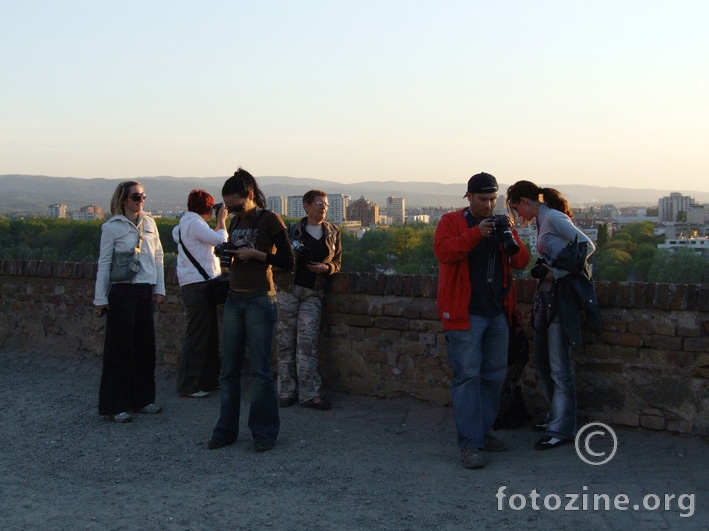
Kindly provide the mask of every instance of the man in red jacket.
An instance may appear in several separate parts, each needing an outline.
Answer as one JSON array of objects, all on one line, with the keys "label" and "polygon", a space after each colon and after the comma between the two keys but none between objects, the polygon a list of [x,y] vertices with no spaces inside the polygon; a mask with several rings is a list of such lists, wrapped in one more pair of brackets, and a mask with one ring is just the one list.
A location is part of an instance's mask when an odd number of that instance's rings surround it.
[{"label": "man in red jacket", "polygon": [[529,261],[529,253],[519,238],[511,216],[493,217],[493,212],[498,196],[498,185],[495,177],[487,173],[480,173],[469,178],[466,196],[470,207],[444,215],[437,226],[434,239],[434,251],[439,263],[438,310],[445,333],[447,356],[453,373],[451,392],[459,443],[465,468],[482,468],[485,463],[482,451],[502,451],[507,448],[504,442],[489,434],[498,412],[502,386],[506,372],[509,329],[509,319],[515,308],[516,296],[510,267],[522,270]]}]

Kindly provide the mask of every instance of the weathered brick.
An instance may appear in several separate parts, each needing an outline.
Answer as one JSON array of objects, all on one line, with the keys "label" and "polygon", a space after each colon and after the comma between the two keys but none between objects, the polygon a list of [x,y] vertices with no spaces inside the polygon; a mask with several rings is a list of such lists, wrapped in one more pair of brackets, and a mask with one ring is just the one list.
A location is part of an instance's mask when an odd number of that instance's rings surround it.
[{"label": "weathered brick", "polygon": [[648,320],[644,320],[640,321],[629,321],[627,324],[627,328],[628,332],[635,334],[650,334],[652,331],[652,323]]},{"label": "weathered brick", "polygon": [[709,352],[709,338],[688,338],[684,340],[684,348],[686,351],[699,352]]},{"label": "weathered brick", "polygon": [[673,365],[686,367],[694,365],[695,359],[695,354],[688,352],[676,351],[672,351],[667,353],[667,361]]},{"label": "weathered brick", "polygon": [[672,337],[654,334],[655,335],[649,335],[643,336],[643,341],[644,345],[650,348],[656,348],[670,350],[680,350],[682,347],[682,338],[678,337]]},{"label": "weathered brick", "polygon": [[627,325],[626,321],[615,319],[604,319],[602,326],[603,330],[619,332],[625,332],[627,328]]},{"label": "weathered brick", "polygon": [[409,320],[404,318],[398,317],[390,317],[383,316],[379,317],[376,317],[374,321],[374,325],[380,328],[384,329],[407,330],[409,329]]}]

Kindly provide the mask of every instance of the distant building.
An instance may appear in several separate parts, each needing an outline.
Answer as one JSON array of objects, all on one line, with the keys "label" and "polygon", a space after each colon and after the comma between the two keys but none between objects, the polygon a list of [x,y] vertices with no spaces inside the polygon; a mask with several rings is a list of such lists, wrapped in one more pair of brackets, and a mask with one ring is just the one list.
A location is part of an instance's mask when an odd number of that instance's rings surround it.
[{"label": "distant building", "polygon": [[287,200],[287,216],[290,218],[294,218],[299,219],[306,216],[306,213],[303,206],[303,194],[298,196],[289,196]]},{"label": "distant building", "polygon": [[104,208],[96,205],[89,205],[87,206],[81,207],[79,212],[74,212],[72,215],[72,219],[75,221],[80,221],[101,220],[105,219],[105,212]]},{"label": "distant building", "polygon": [[48,206],[47,213],[48,217],[54,218],[58,218],[62,219],[66,218],[66,211],[67,207],[63,204],[54,204]]},{"label": "distant building", "polygon": [[386,214],[389,219],[389,223],[393,224],[396,223],[403,223],[406,217],[405,198],[396,198],[392,196],[387,198]]},{"label": "distant building", "polygon": [[697,253],[709,261],[709,237],[705,236],[706,237],[684,237],[668,239],[663,243],[657,246],[658,249],[666,249],[672,252],[676,249],[681,248],[687,248]]},{"label": "distant building", "polygon": [[407,223],[430,223],[430,215],[426,214],[418,214],[416,215],[407,215],[406,218]]},{"label": "distant building", "polygon": [[327,201],[328,199],[329,206],[326,218],[334,223],[338,224],[347,220],[346,210],[350,202],[351,198],[349,195],[339,194],[328,194]]},{"label": "distant building", "polygon": [[281,196],[270,196],[266,198],[267,209],[268,209],[282,216],[288,216],[287,202],[285,198]]},{"label": "distant building", "polygon": [[351,221],[359,221],[363,227],[379,224],[379,208],[377,204],[367,200],[362,196],[361,198],[351,203],[347,208],[347,219]]},{"label": "distant building", "polygon": [[658,204],[660,221],[669,222],[684,221],[678,218],[678,214],[681,212],[688,216],[692,206],[697,203],[692,197],[686,196],[682,196],[680,193],[674,192],[668,196],[660,198]]},{"label": "distant building", "polygon": [[343,231],[345,230],[352,233],[357,233],[362,227],[361,222],[357,221],[344,221],[339,224],[339,226]]}]

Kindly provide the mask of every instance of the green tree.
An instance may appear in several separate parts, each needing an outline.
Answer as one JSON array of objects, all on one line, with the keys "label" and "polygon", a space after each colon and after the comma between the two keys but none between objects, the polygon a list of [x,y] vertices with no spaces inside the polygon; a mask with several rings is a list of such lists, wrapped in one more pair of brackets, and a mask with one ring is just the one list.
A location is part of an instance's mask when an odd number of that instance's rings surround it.
[{"label": "green tree", "polygon": [[701,255],[688,248],[679,248],[674,250],[664,249],[658,250],[648,273],[648,281],[656,283],[671,283],[694,284],[701,284],[709,282],[709,265]]},{"label": "green tree", "polygon": [[598,225],[597,247],[600,248],[604,247],[610,239],[610,237],[607,223],[603,223]]}]

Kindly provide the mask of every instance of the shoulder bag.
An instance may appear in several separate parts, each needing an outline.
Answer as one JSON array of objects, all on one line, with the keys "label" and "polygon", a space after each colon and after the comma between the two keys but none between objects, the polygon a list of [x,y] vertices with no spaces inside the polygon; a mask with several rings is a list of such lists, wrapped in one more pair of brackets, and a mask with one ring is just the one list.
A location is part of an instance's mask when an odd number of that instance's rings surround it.
[{"label": "shoulder bag", "polygon": [[130,280],[136,276],[140,270],[140,263],[139,259],[143,238],[143,226],[141,221],[138,226],[139,235],[139,239],[135,248],[131,251],[118,252],[114,250],[112,258],[110,277],[110,282],[118,282]]},{"label": "shoulder bag", "polygon": [[181,239],[181,233],[178,228],[178,238],[186,257],[187,257],[197,270],[205,279],[206,283],[206,296],[209,303],[216,305],[225,304],[230,287],[230,273],[224,273],[211,279],[204,269],[191,254],[184,244]]}]

